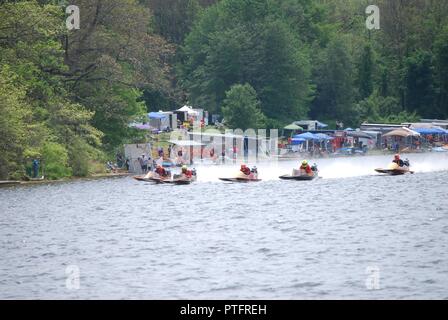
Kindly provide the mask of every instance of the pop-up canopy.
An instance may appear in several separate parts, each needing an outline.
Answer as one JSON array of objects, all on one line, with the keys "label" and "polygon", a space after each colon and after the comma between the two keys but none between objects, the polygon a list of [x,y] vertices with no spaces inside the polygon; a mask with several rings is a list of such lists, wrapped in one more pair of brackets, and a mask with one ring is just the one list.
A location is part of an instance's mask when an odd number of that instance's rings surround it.
[{"label": "pop-up canopy", "polygon": [[321,133],[315,134],[315,136],[320,140],[334,140],[334,138],[328,135]]},{"label": "pop-up canopy", "polygon": [[283,128],[286,130],[303,130],[303,128],[293,123],[289,125]]},{"label": "pop-up canopy", "polygon": [[161,113],[157,112],[152,112],[148,113],[148,118],[153,119],[162,119],[168,117],[168,115],[166,114]]},{"label": "pop-up canopy", "polygon": [[198,112],[194,110],[190,107],[186,105],[176,111],[185,112],[186,112],[190,115],[197,115],[198,113]]},{"label": "pop-up canopy", "polygon": [[367,133],[366,133],[362,131],[347,131],[347,136],[352,136],[350,137],[358,138],[373,139],[373,137]]},{"label": "pop-up canopy", "polygon": [[292,139],[291,140],[291,144],[294,145],[298,145],[302,143],[306,142],[306,140],[302,138],[294,138]]},{"label": "pop-up canopy", "polygon": [[421,134],[413,130],[403,127],[404,128],[397,129],[392,131],[388,133],[383,135],[383,137],[397,136],[404,137],[408,137],[413,136],[417,137]]},{"label": "pop-up canopy", "polygon": [[307,132],[302,134],[296,135],[293,137],[294,139],[301,138],[307,140],[319,140],[319,138],[315,135],[309,132]]},{"label": "pop-up canopy", "polygon": [[421,134],[427,135],[432,134],[440,134],[444,135],[448,134],[448,131],[438,127],[435,127],[431,128],[420,128],[412,129],[415,131]]}]

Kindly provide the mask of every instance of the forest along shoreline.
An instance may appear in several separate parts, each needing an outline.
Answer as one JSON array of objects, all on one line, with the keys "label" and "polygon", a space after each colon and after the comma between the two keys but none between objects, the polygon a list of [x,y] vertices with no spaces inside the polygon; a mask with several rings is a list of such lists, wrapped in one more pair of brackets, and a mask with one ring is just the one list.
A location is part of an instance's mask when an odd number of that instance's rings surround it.
[{"label": "forest along shoreline", "polygon": [[148,114],[162,110],[174,110],[186,105],[207,111],[212,124],[225,121],[225,129],[283,128],[298,119],[318,119],[334,130],[339,122],[354,129],[365,123],[399,124],[416,122],[422,119],[448,119],[448,7],[445,1],[418,0],[410,1],[376,0],[375,4],[380,8],[380,29],[370,30],[366,25],[367,2],[357,0],[335,1],[287,0],[144,0],[76,0],[69,4],[80,8],[79,29],[67,28],[67,5],[64,1],[34,0],[0,1],[0,180],[19,180],[30,171],[31,161],[42,158],[45,163],[45,178],[57,180],[73,176],[88,176],[93,172],[98,172],[122,150],[124,144],[145,144],[148,131],[135,129],[132,124],[150,121]]}]

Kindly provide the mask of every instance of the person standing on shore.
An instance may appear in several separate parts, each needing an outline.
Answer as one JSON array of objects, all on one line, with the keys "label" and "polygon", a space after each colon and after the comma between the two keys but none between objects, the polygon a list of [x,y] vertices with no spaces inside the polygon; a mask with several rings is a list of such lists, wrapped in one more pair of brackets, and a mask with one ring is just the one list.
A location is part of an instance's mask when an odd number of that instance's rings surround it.
[{"label": "person standing on shore", "polygon": [[34,159],[32,164],[33,172],[33,178],[37,178],[39,173],[39,161],[38,159]]},{"label": "person standing on shore", "polygon": [[147,173],[148,169],[148,164],[149,162],[147,157],[143,154],[142,157],[142,169],[143,173]]},{"label": "person standing on shore", "polygon": [[125,167],[127,172],[129,172],[130,166],[130,162],[129,158],[126,158],[125,163]]},{"label": "person standing on shore", "polygon": [[143,160],[144,156],[143,154],[141,157],[138,157],[138,161],[140,165],[142,172],[143,173],[145,173],[144,168],[144,163],[143,165],[144,159]]}]

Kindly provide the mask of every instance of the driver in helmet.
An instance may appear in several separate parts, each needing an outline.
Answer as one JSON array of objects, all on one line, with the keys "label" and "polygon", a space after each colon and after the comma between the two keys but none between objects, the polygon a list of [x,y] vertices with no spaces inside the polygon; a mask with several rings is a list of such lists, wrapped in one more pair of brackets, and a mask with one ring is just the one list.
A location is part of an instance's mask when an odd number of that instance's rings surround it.
[{"label": "driver in helmet", "polygon": [[182,175],[186,176],[187,178],[191,178],[193,175],[193,173],[190,169],[189,171],[186,165],[183,165],[182,168]]},{"label": "driver in helmet", "polygon": [[301,172],[305,172],[306,174],[311,175],[313,174],[313,171],[307,160],[303,160],[301,164],[300,169]]},{"label": "driver in helmet", "polygon": [[158,164],[156,169],[155,171],[159,176],[164,177],[168,176],[168,173],[162,165]]},{"label": "driver in helmet", "polygon": [[242,164],[240,170],[242,172],[246,175],[248,176],[252,173],[251,172],[250,168],[245,165],[246,164]]},{"label": "driver in helmet", "polygon": [[392,162],[397,164],[398,165],[400,166],[398,167],[404,167],[405,165],[404,161],[402,160],[401,159],[399,154],[397,154],[394,156],[394,160]]}]

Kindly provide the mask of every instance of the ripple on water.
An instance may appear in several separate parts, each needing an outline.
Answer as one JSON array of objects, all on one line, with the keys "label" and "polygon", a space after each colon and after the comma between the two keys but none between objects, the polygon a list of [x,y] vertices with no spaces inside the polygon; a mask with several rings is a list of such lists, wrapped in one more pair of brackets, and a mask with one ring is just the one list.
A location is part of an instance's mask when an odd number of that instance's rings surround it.
[{"label": "ripple on water", "polygon": [[[126,298],[132,296],[148,298],[249,298],[260,299],[283,298],[405,298],[446,298],[447,276],[448,194],[448,172],[418,174],[396,179],[392,177],[362,176],[338,179],[323,179],[310,183],[286,183],[274,179],[256,184],[227,184],[219,182],[199,182],[193,185],[176,187],[137,183],[130,178],[87,181],[0,190],[0,255],[2,259],[0,286],[0,298]],[[66,266],[78,264],[81,275],[81,289],[74,294],[65,290]],[[382,290],[371,292],[365,289],[366,267],[379,266]],[[322,170],[329,175],[331,163],[323,163]],[[434,194],[434,181],[440,181],[440,185]],[[399,196],[390,190],[404,190]],[[155,201],[154,194],[164,197]],[[301,193],[305,185],[307,194]]]}]

